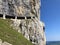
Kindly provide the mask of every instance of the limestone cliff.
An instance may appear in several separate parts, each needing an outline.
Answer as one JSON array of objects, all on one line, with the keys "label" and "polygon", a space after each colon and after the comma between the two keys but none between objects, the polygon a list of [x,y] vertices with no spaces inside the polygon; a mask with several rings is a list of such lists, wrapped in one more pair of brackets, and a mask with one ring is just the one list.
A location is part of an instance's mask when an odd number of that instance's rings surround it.
[{"label": "limestone cliff", "polygon": [[13,45],[7,42],[3,42],[0,38],[0,45]]},{"label": "limestone cliff", "polygon": [[40,0],[0,0],[0,14],[2,14],[14,16],[18,16],[31,17],[30,19],[26,19],[26,18],[22,20],[21,19],[17,20],[19,19],[12,19],[13,21],[12,25],[13,25],[16,30],[17,28],[17,31],[23,34],[25,38],[26,38],[32,42],[33,44],[38,45],[45,45],[46,41],[45,34],[45,27],[44,23],[40,21],[40,8],[41,4]]},{"label": "limestone cliff", "polygon": [[20,20],[15,19],[17,20],[13,19],[12,18],[13,21],[12,26],[13,24],[13,28],[17,30],[19,32],[23,34],[26,39],[30,40],[33,44],[38,45],[45,45],[46,43],[45,31],[45,27],[44,23],[40,21],[36,18],[32,19],[34,18],[30,19]]},{"label": "limestone cliff", "polygon": [[0,0],[0,13],[5,13],[7,15],[8,14],[14,16],[35,16],[39,18],[40,18],[39,14],[40,16],[40,0]]}]

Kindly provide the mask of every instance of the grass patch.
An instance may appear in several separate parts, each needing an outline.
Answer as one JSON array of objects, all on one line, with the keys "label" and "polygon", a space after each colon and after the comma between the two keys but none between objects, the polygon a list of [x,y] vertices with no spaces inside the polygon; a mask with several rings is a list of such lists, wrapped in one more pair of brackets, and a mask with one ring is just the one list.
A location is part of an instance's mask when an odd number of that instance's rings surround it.
[{"label": "grass patch", "polygon": [[7,42],[12,44],[13,45],[32,45],[32,43],[26,39],[24,37],[21,33],[19,33],[10,26],[10,22],[12,22],[10,20],[6,20],[0,19],[0,39],[4,40],[2,41],[7,41]]}]

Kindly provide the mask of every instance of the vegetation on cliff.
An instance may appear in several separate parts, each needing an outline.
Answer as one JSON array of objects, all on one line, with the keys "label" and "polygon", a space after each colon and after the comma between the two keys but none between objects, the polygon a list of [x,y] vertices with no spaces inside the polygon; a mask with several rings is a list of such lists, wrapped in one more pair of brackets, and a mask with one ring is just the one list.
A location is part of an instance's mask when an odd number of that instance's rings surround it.
[{"label": "vegetation on cliff", "polygon": [[12,44],[13,45],[32,45],[32,43],[28,41],[28,40],[24,38],[22,34],[19,33],[10,26],[10,22],[12,22],[10,20],[6,20],[0,19],[0,39],[2,39],[2,40]]}]

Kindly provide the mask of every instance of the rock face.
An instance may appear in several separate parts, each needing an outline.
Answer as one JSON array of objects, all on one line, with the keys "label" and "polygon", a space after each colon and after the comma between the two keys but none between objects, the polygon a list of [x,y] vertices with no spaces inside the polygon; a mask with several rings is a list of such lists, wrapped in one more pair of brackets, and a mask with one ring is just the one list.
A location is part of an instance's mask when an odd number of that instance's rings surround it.
[{"label": "rock face", "polygon": [[27,16],[32,18],[28,19],[25,19],[27,18],[20,20],[22,19],[17,20],[19,19],[12,19],[13,21],[12,26],[13,24],[13,28],[17,30],[19,32],[23,34],[25,38],[29,40],[35,45],[45,45],[46,44],[45,31],[45,27],[44,23],[40,21],[40,8],[41,4],[40,0],[0,0],[0,14],[4,14],[4,19],[5,17],[5,15],[16,16],[23,16],[27,17]]},{"label": "rock face", "polygon": [[13,45],[7,42],[3,42],[0,38],[0,45]]},{"label": "rock face", "polygon": [[36,18],[32,19],[34,18],[30,19],[20,20],[15,19],[17,20],[13,19],[12,18],[13,21],[12,26],[13,24],[13,28],[17,30],[19,32],[23,34],[26,39],[30,40],[33,44],[38,45],[45,45],[46,44],[45,31],[45,27],[44,23],[40,21]]},{"label": "rock face", "polygon": [[0,0],[0,13],[8,15],[17,16],[37,16],[35,17],[40,18],[40,0]]}]

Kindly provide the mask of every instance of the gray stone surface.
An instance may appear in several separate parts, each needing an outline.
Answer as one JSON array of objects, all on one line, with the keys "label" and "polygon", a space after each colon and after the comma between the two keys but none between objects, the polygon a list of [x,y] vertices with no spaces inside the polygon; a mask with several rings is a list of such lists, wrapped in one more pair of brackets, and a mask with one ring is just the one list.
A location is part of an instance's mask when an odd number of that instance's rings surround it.
[{"label": "gray stone surface", "polygon": [[0,45],[2,45],[2,40],[0,38]]},{"label": "gray stone surface", "polygon": [[13,45],[9,43],[4,41],[3,43],[1,39],[0,40],[0,45]]},{"label": "gray stone surface", "polygon": [[16,16],[35,16],[40,19],[40,0],[0,0],[0,10],[1,8],[0,13],[4,14],[5,12],[6,15],[10,15],[14,16],[18,15]]},{"label": "gray stone surface", "polygon": [[[20,31],[20,33],[22,33],[27,40],[30,40],[32,43],[36,45],[45,45],[46,44],[45,31],[44,31],[43,27],[45,27],[44,23],[38,20],[36,17],[35,19],[25,19],[25,20],[21,20],[19,21],[18,19],[14,21],[12,18],[13,22],[15,22],[15,24],[13,23],[13,27],[18,30],[18,33]],[[19,25],[18,27],[17,25]],[[15,21],[16,21],[16,22]],[[19,23],[20,22],[20,23]],[[19,29],[18,29],[19,28]]]},{"label": "gray stone surface", "polygon": [[13,45],[7,42],[5,42],[1,44],[4,45]]},{"label": "gray stone surface", "polygon": [[40,0],[0,0],[0,7],[1,11],[0,9],[0,14],[5,14],[3,17],[3,19],[5,19],[5,15],[18,16],[26,16],[24,17],[28,16],[32,17],[35,16],[35,18],[27,19],[21,19],[23,20],[19,19],[19,21],[16,16],[16,19],[10,19],[13,20],[13,24],[12,22],[11,27],[12,25],[14,30],[15,28],[18,32],[23,34],[26,39],[30,40],[33,44],[38,45],[45,45],[46,43],[46,41],[44,29],[45,26],[43,22],[40,21],[40,8],[41,4]]}]

